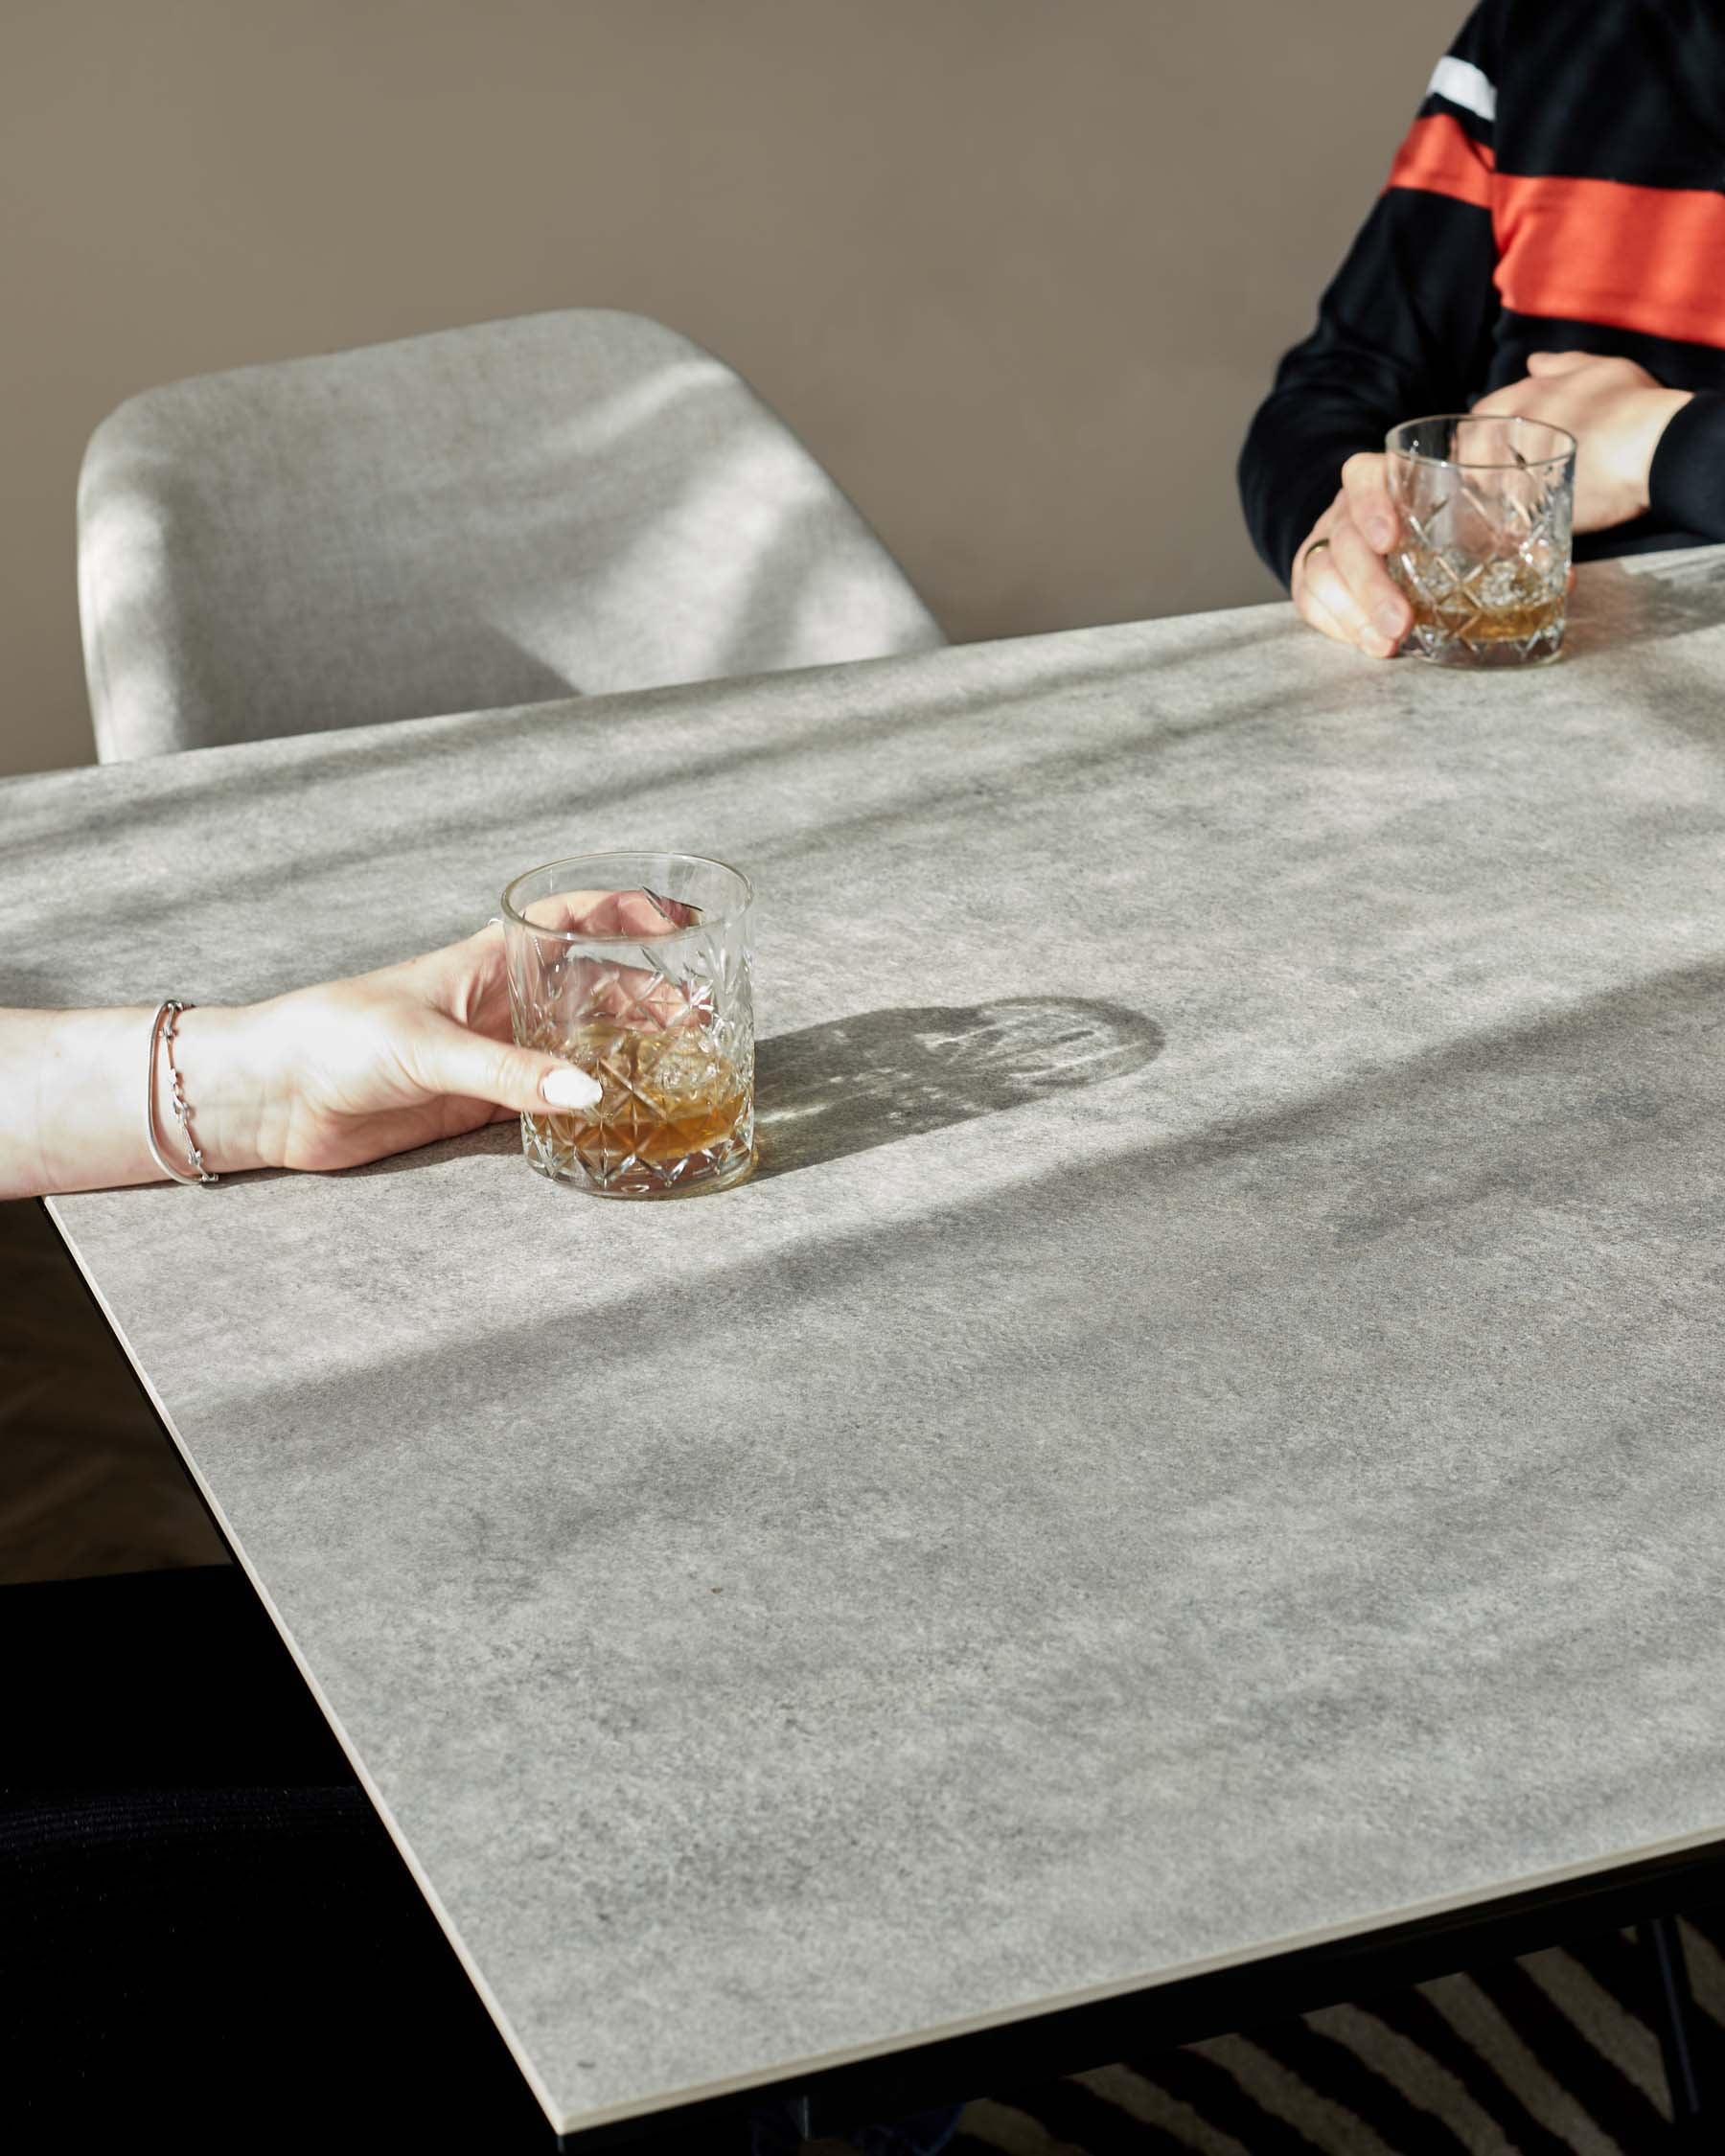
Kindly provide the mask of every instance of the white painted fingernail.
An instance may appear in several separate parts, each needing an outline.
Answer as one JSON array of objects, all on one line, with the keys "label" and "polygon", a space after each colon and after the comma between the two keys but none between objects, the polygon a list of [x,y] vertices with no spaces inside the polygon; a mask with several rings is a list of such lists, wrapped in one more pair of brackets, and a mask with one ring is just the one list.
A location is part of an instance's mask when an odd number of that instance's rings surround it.
[{"label": "white painted fingernail", "polygon": [[584,1069],[571,1066],[561,1066],[546,1073],[541,1081],[540,1090],[544,1100],[554,1107],[571,1109],[588,1109],[600,1101],[603,1089],[599,1082]]}]

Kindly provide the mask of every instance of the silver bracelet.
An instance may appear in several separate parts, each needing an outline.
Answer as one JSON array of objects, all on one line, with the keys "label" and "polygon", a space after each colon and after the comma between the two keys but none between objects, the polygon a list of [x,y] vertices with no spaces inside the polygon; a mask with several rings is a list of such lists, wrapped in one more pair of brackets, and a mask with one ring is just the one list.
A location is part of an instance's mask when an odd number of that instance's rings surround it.
[{"label": "silver bracelet", "polygon": [[[157,1167],[172,1180],[186,1184],[215,1184],[220,1177],[205,1170],[203,1153],[195,1140],[181,1077],[174,1064],[172,1044],[178,1016],[195,1006],[174,998],[164,999],[155,1014],[150,1030],[145,1125],[148,1143]],[[191,1173],[175,1166],[164,1152],[157,1130],[155,1092],[158,1041],[164,1049],[171,1079],[171,1105]]]}]

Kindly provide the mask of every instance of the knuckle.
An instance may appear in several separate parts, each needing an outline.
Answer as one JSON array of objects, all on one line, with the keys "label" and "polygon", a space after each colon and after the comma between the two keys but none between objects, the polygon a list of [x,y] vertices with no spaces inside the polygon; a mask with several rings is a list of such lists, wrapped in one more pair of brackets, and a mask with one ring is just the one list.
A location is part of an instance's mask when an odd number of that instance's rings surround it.
[{"label": "knuckle", "polygon": [[537,1087],[539,1072],[538,1065],[520,1050],[507,1044],[498,1044],[493,1057],[493,1071],[498,1091],[502,1093],[522,1090],[533,1092]]},{"label": "knuckle", "polygon": [[1363,537],[1356,537],[1354,543],[1346,551],[1342,565],[1351,589],[1374,591],[1388,579],[1382,557]]},{"label": "knuckle", "polygon": [[1357,603],[1347,585],[1339,576],[1335,576],[1322,588],[1321,603],[1335,622],[1351,635],[1359,621],[1360,611]]},{"label": "knuckle", "polygon": [[1356,533],[1347,546],[1340,551],[1337,566],[1350,595],[1370,591],[1382,571],[1380,558],[1365,539]]},{"label": "knuckle", "polygon": [[1348,557],[1365,543],[1358,519],[1351,510],[1347,514],[1338,517],[1332,533],[1333,550],[1344,557]]}]

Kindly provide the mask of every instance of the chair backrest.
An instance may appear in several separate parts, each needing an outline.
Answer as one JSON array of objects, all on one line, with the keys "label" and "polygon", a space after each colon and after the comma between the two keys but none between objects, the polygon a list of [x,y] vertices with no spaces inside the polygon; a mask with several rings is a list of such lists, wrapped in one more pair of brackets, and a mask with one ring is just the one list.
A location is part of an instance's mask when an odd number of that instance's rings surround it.
[{"label": "chair backrest", "polygon": [[730,369],[663,325],[619,311],[573,310],[191,379],[133,397],[101,424],[87,449],[79,489],[79,576],[86,670],[99,754],[105,761],[199,745],[932,649],[942,636],[888,553],[813,458]]}]

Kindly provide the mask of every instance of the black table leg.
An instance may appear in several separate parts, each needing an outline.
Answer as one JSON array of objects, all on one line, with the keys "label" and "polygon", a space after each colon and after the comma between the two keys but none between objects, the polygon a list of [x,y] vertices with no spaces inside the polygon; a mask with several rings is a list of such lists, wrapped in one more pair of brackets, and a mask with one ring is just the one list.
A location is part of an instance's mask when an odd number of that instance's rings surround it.
[{"label": "black table leg", "polygon": [[1705,2106],[1695,2009],[1677,1919],[1668,1915],[1647,1920],[1642,1928],[1645,1944],[1653,1957],[1659,2014],[1659,2035],[1674,2123],[1686,2145],[1700,2145],[1697,2136]]}]

